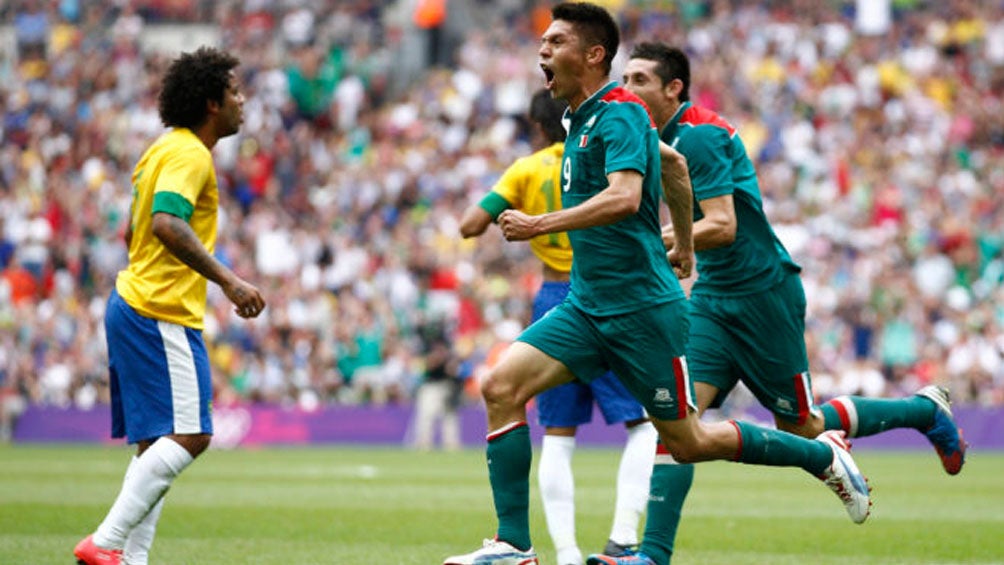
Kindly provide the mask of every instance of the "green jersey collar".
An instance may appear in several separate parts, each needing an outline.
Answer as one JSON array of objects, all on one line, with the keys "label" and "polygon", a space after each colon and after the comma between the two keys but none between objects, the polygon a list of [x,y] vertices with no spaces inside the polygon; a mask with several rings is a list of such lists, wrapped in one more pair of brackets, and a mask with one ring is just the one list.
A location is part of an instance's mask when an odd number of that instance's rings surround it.
[{"label": "green jersey collar", "polygon": [[693,105],[690,101],[683,102],[674,114],[662,129],[663,138],[672,136],[675,132],[678,126],[679,121],[685,111]]},{"label": "green jersey collar", "polygon": [[[617,86],[617,82],[612,80],[603,87],[588,97],[578,108],[573,114],[577,114],[587,111],[592,111],[591,107],[598,103],[608,92]],[[566,110],[568,117],[573,115],[570,108]]]}]

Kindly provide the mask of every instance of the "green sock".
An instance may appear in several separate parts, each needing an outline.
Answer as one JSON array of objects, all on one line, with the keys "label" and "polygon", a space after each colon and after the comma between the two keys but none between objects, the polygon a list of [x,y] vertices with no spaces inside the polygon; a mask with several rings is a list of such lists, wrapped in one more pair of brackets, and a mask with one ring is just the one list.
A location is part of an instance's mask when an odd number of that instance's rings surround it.
[{"label": "green sock", "polygon": [[927,398],[920,396],[898,399],[876,399],[857,396],[841,396],[831,400],[819,407],[824,416],[825,428],[829,430],[843,430],[847,432],[848,437],[864,437],[874,435],[894,428],[913,428],[923,432],[932,425],[936,408],[934,402]]},{"label": "green sock", "polygon": [[658,565],[668,565],[672,556],[677,529],[681,518],[682,507],[692,484],[694,473],[694,464],[677,464],[668,453],[660,440],[657,449],[657,453],[650,484],[650,491],[644,535],[639,551],[649,557]]},{"label": "green sock", "polygon": [[797,466],[816,476],[820,475],[833,461],[833,450],[823,442],[808,439],[783,431],[760,427],[746,422],[732,421],[740,434],[740,448],[735,460],[743,463],[773,466]]},{"label": "green sock", "polygon": [[521,550],[528,550],[532,545],[530,535],[528,518],[529,496],[529,478],[532,455],[532,450],[528,427],[525,422],[521,422],[512,427],[508,426],[497,433],[490,433],[486,450],[490,482],[499,525],[497,533],[498,539],[506,542]]}]

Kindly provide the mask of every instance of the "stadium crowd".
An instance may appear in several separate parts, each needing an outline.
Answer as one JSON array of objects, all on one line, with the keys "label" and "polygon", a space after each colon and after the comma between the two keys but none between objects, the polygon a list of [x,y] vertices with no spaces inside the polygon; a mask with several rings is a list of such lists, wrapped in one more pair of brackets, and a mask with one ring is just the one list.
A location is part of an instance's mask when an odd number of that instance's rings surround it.
[{"label": "stadium crowd", "polygon": [[[105,7],[78,1],[16,0],[0,10],[16,39],[0,57],[0,412],[8,420],[28,403],[89,407],[108,398],[102,310],[117,271],[124,266],[132,168],[144,146],[163,130],[156,109],[157,78],[171,55],[143,44],[154,27],[215,22],[220,44],[240,57],[245,122],[241,133],[216,145],[215,155],[223,198],[217,254],[265,292],[269,307],[259,319],[247,322],[231,312],[226,298],[211,284],[206,331],[219,403],[272,402],[311,408],[332,403],[410,402],[423,374],[423,336],[438,330],[450,335],[461,378],[472,377],[526,322],[539,273],[526,245],[505,243],[496,230],[476,243],[458,237],[458,217],[513,159],[529,152],[524,111],[542,78],[535,64],[539,34],[547,24],[549,2],[526,0],[473,2],[464,20],[419,21],[409,1],[120,0]],[[1004,2],[896,0],[884,11],[882,2],[622,0],[606,2],[621,20],[626,48],[637,39],[659,39],[684,45],[695,62],[694,98],[735,122],[758,166],[768,215],[803,271],[809,306],[807,332],[815,391],[823,399],[846,393],[899,397],[929,382],[949,383],[958,401],[1004,406],[1004,85]],[[419,39],[419,72],[404,67],[414,54]]]}]

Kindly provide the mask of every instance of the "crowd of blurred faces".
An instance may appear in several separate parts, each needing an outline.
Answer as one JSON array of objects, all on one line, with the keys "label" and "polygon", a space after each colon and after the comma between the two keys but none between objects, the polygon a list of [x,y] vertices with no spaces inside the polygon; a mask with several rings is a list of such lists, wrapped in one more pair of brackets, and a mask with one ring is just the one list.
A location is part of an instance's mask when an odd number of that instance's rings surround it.
[{"label": "crowd of blurred faces", "polygon": [[[103,305],[128,256],[123,239],[130,202],[131,169],[148,143],[163,131],[156,105],[159,78],[172,57],[201,32],[239,57],[245,121],[241,132],[220,142],[213,151],[222,195],[217,256],[264,291],[269,306],[258,320],[241,320],[218,288],[211,286],[204,335],[210,350],[217,403],[266,402],[311,409],[336,403],[409,403],[423,379],[427,334],[447,335],[468,402],[478,402],[478,376],[525,324],[541,272],[525,244],[506,243],[494,228],[477,241],[460,239],[457,220],[514,159],[530,152],[525,111],[532,92],[543,85],[535,51],[549,19],[549,3],[532,0],[450,2],[438,21],[419,21],[414,1],[121,0],[106,2],[15,0],[0,8],[8,37],[0,57],[0,408],[7,420],[30,403],[87,408],[108,400]],[[604,1],[622,24],[623,44],[614,66],[615,79],[634,41],[658,39],[686,48],[692,59],[692,101],[720,112],[737,127],[758,167],[765,206],[779,236],[803,268],[808,304],[807,334],[813,384],[819,400],[844,393],[900,397],[931,381],[950,385],[957,401],[1004,406],[1004,23],[1004,3],[997,1],[621,1]]]}]

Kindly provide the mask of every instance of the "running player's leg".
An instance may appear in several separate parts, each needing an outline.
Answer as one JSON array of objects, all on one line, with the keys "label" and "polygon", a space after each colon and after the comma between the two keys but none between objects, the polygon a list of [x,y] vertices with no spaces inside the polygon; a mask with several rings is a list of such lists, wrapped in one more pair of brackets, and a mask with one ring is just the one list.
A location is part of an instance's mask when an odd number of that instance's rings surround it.
[{"label": "running player's leg", "polygon": [[[647,409],[669,454],[677,461],[687,463],[718,459],[773,466],[797,466],[825,480],[833,490],[847,493],[854,500],[845,500],[845,505],[854,520],[860,522],[866,517],[869,503],[867,487],[849,456],[828,442],[807,439],[776,430],[763,428],[744,422],[722,422],[715,424],[702,424],[698,419],[686,362],[682,354],[685,337],[676,334],[673,321],[683,317],[674,314],[672,305],[667,305],[666,310],[654,309],[623,318],[624,328],[605,328],[604,337],[624,336],[613,349],[618,356],[612,361],[614,370]],[[654,563],[667,563],[671,549],[650,544],[646,538],[642,545],[642,553],[661,551],[661,555],[651,555]],[[658,495],[655,471],[653,475],[652,498]],[[831,477],[839,481],[839,485],[830,485]],[[686,329],[685,318],[679,325]],[[668,366],[673,368],[668,372],[663,369]]]},{"label": "running player's leg", "polygon": [[843,430],[849,438],[869,436],[898,428],[911,428],[925,434],[935,447],[947,472],[955,475],[962,467],[966,445],[952,416],[947,389],[934,386],[925,387],[912,397],[899,399],[882,399],[843,395],[815,408],[804,338],[805,296],[800,280],[794,273],[769,292],[734,300],[736,311],[730,324],[742,344],[738,350],[738,360],[743,380],[763,405],[774,413],[778,428],[811,439],[826,430]]},{"label": "running player's leg", "polygon": [[898,428],[910,428],[924,434],[935,448],[946,472],[952,475],[958,474],[964,463],[967,445],[954,419],[950,405],[950,396],[947,388],[929,384],[910,397],[895,399],[869,398],[860,396],[839,396],[819,406],[826,430],[844,430],[848,437],[865,437]]},{"label": "running player's leg", "polygon": [[499,363],[489,374],[482,388],[488,414],[488,436],[487,457],[489,465],[489,477],[499,525],[495,540],[487,542],[483,548],[467,554],[448,558],[444,564],[462,564],[494,560],[498,554],[513,555],[526,563],[537,562],[530,538],[528,514],[529,500],[529,475],[532,453],[526,419],[525,403],[546,389],[571,381],[574,377],[587,383],[604,372],[603,345],[593,337],[589,319],[566,302],[555,309],[545,318],[531,325],[505,353]]}]

